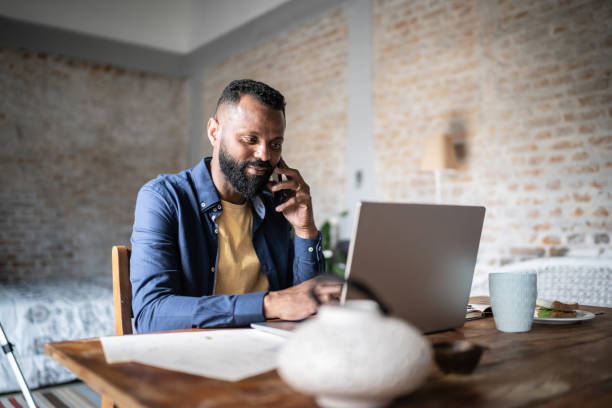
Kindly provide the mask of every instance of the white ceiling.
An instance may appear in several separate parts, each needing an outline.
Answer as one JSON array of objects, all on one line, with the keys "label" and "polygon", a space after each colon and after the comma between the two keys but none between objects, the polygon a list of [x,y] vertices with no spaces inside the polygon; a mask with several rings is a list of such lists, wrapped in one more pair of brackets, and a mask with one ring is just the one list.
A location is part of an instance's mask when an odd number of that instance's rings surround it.
[{"label": "white ceiling", "polygon": [[180,53],[187,53],[219,37],[280,5],[289,0],[0,0],[0,15],[12,18],[125,42]]}]

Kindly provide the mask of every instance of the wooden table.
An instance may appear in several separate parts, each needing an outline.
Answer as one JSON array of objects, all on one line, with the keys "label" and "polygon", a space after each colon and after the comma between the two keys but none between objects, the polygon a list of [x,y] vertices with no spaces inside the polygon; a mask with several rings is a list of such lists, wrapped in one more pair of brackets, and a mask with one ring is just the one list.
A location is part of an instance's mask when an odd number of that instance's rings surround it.
[{"label": "wooden table", "polygon": [[[492,317],[467,322],[463,328],[427,336],[431,342],[464,339],[489,347],[472,375],[445,375],[436,369],[423,386],[413,393],[395,401],[394,407],[575,407],[612,406],[612,308],[580,307],[599,314],[594,320],[566,326],[534,325],[530,333],[503,333],[496,330]],[[45,344],[45,353],[72,371],[96,391],[113,399],[121,407],[315,407],[313,399],[293,391],[281,380],[275,371],[234,383],[209,379],[134,363],[108,365],[105,360],[100,341],[96,338]]]}]

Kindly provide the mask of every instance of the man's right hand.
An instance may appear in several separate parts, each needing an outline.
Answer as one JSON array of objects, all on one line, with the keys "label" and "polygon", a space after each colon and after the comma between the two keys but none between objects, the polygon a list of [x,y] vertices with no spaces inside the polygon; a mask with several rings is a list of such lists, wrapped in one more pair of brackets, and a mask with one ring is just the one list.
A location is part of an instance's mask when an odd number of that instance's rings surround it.
[{"label": "man's right hand", "polygon": [[[314,278],[297,285],[280,291],[269,292],[263,299],[263,307],[264,317],[267,319],[279,318],[283,320],[301,320],[315,313],[319,307],[310,294],[311,289],[315,283]],[[342,288],[341,284],[327,284],[323,285],[317,285],[316,291],[318,296],[326,303],[331,303],[335,300],[339,299]]]}]

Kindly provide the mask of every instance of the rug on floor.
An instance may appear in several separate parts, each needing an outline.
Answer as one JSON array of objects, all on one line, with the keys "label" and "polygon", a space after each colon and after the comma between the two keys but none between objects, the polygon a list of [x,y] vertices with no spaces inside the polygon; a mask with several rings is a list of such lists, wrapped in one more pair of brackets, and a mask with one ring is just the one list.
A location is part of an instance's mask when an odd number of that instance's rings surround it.
[{"label": "rug on floor", "polygon": [[[95,408],[100,406],[101,402],[100,396],[81,381],[57,386],[39,389],[32,392],[37,407],[42,408]],[[0,408],[28,408],[27,403],[21,393],[8,394],[0,395]]]}]

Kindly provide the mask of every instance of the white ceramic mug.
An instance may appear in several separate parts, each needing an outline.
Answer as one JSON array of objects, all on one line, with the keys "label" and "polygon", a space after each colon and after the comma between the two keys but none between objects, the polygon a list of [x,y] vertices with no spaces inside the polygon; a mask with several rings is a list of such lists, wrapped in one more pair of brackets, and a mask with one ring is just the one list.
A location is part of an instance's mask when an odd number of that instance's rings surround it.
[{"label": "white ceramic mug", "polygon": [[524,272],[506,272],[502,273],[493,273],[489,274],[489,285],[491,304],[495,323],[498,330],[505,332],[527,332],[531,330],[534,314],[537,295],[537,274]]}]

